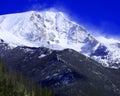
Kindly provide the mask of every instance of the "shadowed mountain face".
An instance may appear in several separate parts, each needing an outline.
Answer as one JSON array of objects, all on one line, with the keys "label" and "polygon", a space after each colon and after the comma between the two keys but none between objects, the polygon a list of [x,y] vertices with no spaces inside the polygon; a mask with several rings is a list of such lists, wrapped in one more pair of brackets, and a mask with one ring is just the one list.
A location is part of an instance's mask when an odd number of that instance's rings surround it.
[{"label": "shadowed mountain face", "polygon": [[75,51],[70,49],[66,49],[62,51],[54,51],[50,49],[46,48],[21,47],[17,47],[12,49],[8,47],[8,45],[2,42],[0,45],[0,54],[5,65],[6,64],[9,70],[10,67],[18,72],[21,72],[23,75],[28,76],[35,82],[42,85],[43,87],[46,86],[52,88],[54,88],[56,95],[57,96],[120,96],[120,78],[119,73],[120,75],[120,70],[111,69],[103,67],[101,64],[99,64],[95,61]]}]

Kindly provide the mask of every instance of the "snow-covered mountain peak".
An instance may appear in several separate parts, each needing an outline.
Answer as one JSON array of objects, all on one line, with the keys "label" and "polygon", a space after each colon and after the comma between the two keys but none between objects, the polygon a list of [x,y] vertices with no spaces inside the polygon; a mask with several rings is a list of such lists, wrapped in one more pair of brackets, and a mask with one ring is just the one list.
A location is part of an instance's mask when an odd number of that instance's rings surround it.
[{"label": "snow-covered mountain peak", "polygon": [[[66,48],[70,48],[82,53],[83,54],[92,58],[101,63],[105,64],[105,66],[110,67],[120,68],[120,55],[117,53],[120,52],[120,44],[118,41],[110,40],[106,40],[108,39],[101,37],[97,39],[99,40],[97,40],[92,36],[80,25],[72,21],[65,16],[64,13],[55,11],[44,11],[38,12],[34,11],[30,11],[28,12],[18,13],[14,14],[2,15],[0,17],[0,39],[4,40],[7,43],[11,46],[19,46],[38,47],[45,47],[56,50],[62,50]],[[102,39],[105,42],[101,42]],[[98,39],[102,38],[101,40]],[[110,42],[112,41],[113,43]]]},{"label": "snow-covered mountain peak", "polygon": [[[45,46],[46,47],[54,44],[55,46],[57,43],[57,47],[59,44],[62,48],[63,47],[66,45],[65,49],[69,44],[67,44],[71,42],[74,43],[80,43],[84,42],[88,35],[84,28],[83,28],[77,24],[67,19],[62,12],[45,11],[39,12],[33,11],[29,11],[29,12],[13,14],[6,15],[0,16],[0,31],[1,29],[0,36],[1,34],[0,38],[6,41],[6,42],[20,44],[28,46],[32,46],[32,45],[33,44],[33,46]],[[12,40],[12,42],[10,37],[15,38],[16,38],[16,40]],[[19,40],[24,40],[24,42],[23,42]],[[14,41],[18,40],[17,41],[17,42]],[[9,37],[9,41],[8,39]],[[31,44],[29,43],[33,43]]]}]

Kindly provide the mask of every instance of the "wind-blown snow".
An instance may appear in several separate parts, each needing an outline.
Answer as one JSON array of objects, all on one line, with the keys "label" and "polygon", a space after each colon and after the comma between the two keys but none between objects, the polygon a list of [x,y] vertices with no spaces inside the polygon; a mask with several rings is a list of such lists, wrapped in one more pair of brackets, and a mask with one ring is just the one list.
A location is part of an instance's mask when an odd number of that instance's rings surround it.
[{"label": "wind-blown snow", "polygon": [[68,19],[62,12],[44,11],[40,12],[30,11],[29,12],[19,13],[14,14],[2,15],[0,17],[0,39],[2,39],[11,46],[15,46],[13,47],[20,46],[39,47],[45,47],[56,50],[62,50],[66,48],[70,48],[82,53],[83,54],[92,58],[101,63],[105,64],[105,66],[110,67],[119,68],[120,66],[120,55],[117,53],[120,52],[120,46],[119,41],[113,40],[114,39],[109,39],[109,40],[101,36],[102,37],[96,37],[96,39],[92,36],[82,27],[78,24]]}]

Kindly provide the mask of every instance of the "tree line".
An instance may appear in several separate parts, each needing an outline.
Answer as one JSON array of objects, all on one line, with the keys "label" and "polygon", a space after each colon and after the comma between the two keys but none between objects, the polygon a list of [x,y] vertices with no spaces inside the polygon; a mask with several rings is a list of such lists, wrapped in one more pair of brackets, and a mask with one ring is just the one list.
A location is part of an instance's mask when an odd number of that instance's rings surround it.
[{"label": "tree line", "polygon": [[8,70],[7,69],[5,65],[4,63],[3,65],[1,58],[0,61],[0,96],[55,96],[54,93],[55,92],[51,89],[45,88],[47,87],[43,88],[39,86],[41,85],[37,84],[30,79],[26,76],[24,76],[19,72],[14,71],[12,68]]}]

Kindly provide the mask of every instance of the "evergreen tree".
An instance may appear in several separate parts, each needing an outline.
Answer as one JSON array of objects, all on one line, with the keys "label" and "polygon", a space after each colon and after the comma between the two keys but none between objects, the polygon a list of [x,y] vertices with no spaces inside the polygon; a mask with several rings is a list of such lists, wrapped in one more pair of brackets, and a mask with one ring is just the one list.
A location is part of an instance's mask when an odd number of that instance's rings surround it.
[{"label": "evergreen tree", "polygon": [[41,88],[40,85],[38,85],[33,82],[28,78],[26,76],[26,78],[23,76],[22,75],[20,72],[16,72],[11,69],[10,68],[8,72],[8,69],[7,72],[4,64],[2,64],[1,58],[0,60],[0,96],[54,96],[54,94],[53,90],[49,90],[48,88]]}]

